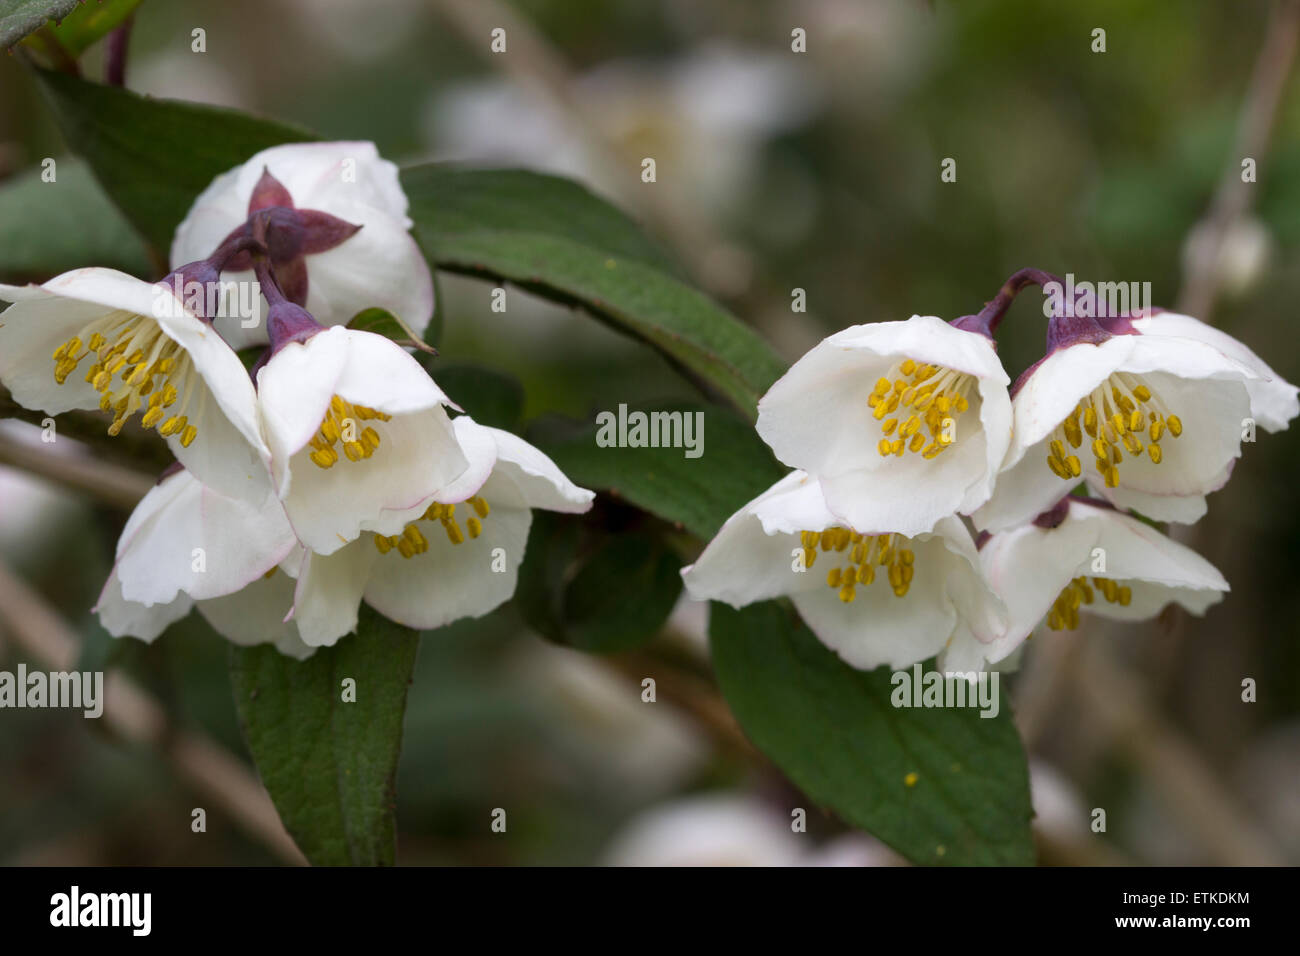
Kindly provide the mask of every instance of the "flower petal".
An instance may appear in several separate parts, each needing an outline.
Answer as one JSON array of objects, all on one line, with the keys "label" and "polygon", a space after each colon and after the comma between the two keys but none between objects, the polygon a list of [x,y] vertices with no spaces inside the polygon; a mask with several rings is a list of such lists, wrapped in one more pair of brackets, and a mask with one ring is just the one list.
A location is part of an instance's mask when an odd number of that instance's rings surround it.
[{"label": "flower petal", "polygon": [[[258,386],[276,486],[298,538],[311,549],[327,555],[368,529],[391,535],[424,510],[424,504],[463,473],[469,465],[442,404],[450,401],[412,357],[381,336],[332,328],[314,336],[305,343],[285,346],[259,373]],[[391,420],[374,425],[381,442],[373,457],[356,462],[341,460],[328,469],[313,464],[307,443],[319,428],[332,396],[393,415]]]},{"label": "flower petal", "polygon": [[[518,488],[529,507],[568,513],[584,513],[590,509],[595,493],[577,486],[569,480],[552,460],[538,449],[510,432],[473,423],[474,427],[486,432],[494,439],[497,450],[496,470],[508,476]],[[454,421],[457,435],[464,444],[464,435],[471,420],[465,415]]]},{"label": "flower petal", "polygon": [[1300,402],[1297,387],[1286,381],[1248,347],[1225,332],[1189,316],[1176,313],[1162,312],[1149,317],[1135,320],[1131,324],[1145,336],[1170,336],[1194,339],[1212,346],[1231,359],[1253,370],[1259,378],[1245,382],[1251,401],[1251,416],[1265,429],[1272,432],[1287,428],[1290,421],[1300,414]]},{"label": "flower petal", "polygon": [[798,530],[815,530],[829,526],[834,520],[820,500],[817,484],[805,473],[796,471],[788,475],[730,517],[693,565],[681,571],[687,592],[696,600],[719,600],[738,608],[753,602],[826,586],[824,575],[813,567],[801,572],[795,571],[795,554],[802,550]]},{"label": "flower petal", "polygon": [[531,511],[509,477],[495,472],[479,492],[491,504],[491,512],[482,522],[481,534],[454,545],[435,521],[419,523],[429,545],[427,551],[405,559],[394,549],[379,557],[365,589],[365,601],[388,618],[412,628],[433,629],[462,618],[483,616],[513,596],[531,525]]},{"label": "flower petal", "polygon": [[380,555],[370,540],[359,540],[328,555],[306,553],[299,569],[291,616],[304,643],[311,647],[330,646],[356,629],[360,602],[371,570]]},{"label": "flower petal", "polygon": [[223,597],[197,602],[198,611],[218,633],[233,643],[243,646],[253,646],[265,643],[273,644],[281,653],[299,660],[307,659],[316,649],[305,644],[299,635],[296,623],[285,620],[286,614],[293,605],[295,588],[293,579],[278,571],[269,577],[263,576],[236,593]]},{"label": "flower petal", "polygon": [[186,616],[193,605],[193,600],[181,593],[168,603],[148,606],[127,600],[123,597],[118,576],[113,572],[106,581],[94,610],[98,614],[102,626],[114,637],[132,636],[151,643],[172,623]]},{"label": "flower petal", "polygon": [[898,598],[883,580],[857,589],[855,601],[848,603],[840,600],[836,590],[826,586],[793,594],[792,599],[802,618],[816,636],[851,666],[866,670],[885,664],[895,668],[905,667],[934,655],[945,646],[957,623],[957,613],[952,603],[944,598],[944,575],[950,564],[945,559],[934,560],[934,555],[945,550],[936,542],[926,548],[914,542],[916,553],[915,576],[906,595]]},{"label": "flower petal", "polygon": [[196,478],[183,470],[164,479],[142,499],[121,538],[115,570],[124,598],[149,605],[169,603],[179,591],[199,600],[232,594],[278,565],[297,544],[276,498],[268,491],[258,505],[226,497],[199,483]]},{"label": "flower petal", "polygon": [[821,477],[838,475],[856,469],[879,467],[881,459],[871,438],[880,430],[867,401],[878,379],[897,361],[909,357],[1003,384],[1009,381],[986,337],[956,328],[934,316],[914,316],[906,321],[871,323],[850,327],[823,340],[792,366],[760,400],[757,430],[783,462]]}]

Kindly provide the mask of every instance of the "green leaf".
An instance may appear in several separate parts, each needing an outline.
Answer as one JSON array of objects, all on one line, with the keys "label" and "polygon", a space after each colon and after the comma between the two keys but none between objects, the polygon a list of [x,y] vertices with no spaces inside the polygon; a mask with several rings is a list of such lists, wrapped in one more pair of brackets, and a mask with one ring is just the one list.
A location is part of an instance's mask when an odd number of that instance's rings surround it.
[{"label": "green leaf", "polygon": [[424,364],[439,386],[479,424],[514,432],[521,420],[524,404],[524,390],[519,381],[512,376],[471,363],[445,363],[441,360],[429,360]]},{"label": "green leaf", "polygon": [[957,865],[1033,865],[1035,856],[1030,830],[1031,809],[1026,761],[1004,694],[996,718],[982,718],[978,708],[895,708],[891,703],[891,674],[886,668],[864,673],[851,667],[822,645],[786,605],[768,602],[739,610],[715,603],[711,608],[710,635],[714,668],[722,690],[746,734],[809,798],[834,810],[845,821],[870,832],[915,863]]},{"label": "green leaf", "polygon": [[39,29],[50,19],[58,20],[66,16],[76,7],[78,0],[0,0],[0,51],[6,50],[29,34]]},{"label": "green leaf", "polygon": [[105,266],[138,275],[149,275],[154,269],[142,240],[103,192],[84,163],[70,156],[57,160],[54,182],[42,182],[42,169],[30,170],[0,184],[0,276],[9,282],[42,281],[64,271],[85,266]]},{"label": "green leaf", "polygon": [[313,140],[311,132],[227,109],[175,101],[150,99],[120,88],[98,85],[62,73],[38,72],[38,76],[70,148],[85,158],[102,186],[164,261],[174,232],[196,197],[218,175],[239,165],[259,151],[283,143]]},{"label": "green leaf", "polygon": [[581,517],[536,512],[515,597],[520,612],[531,627],[554,642],[594,653],[616,653],[637,647],[659,634],[682,590],[681,562],[660,536],[645,528],[622,529],[612,535]]},{"label": "green leaf", "polygon": [[[395,860],[395,778],[407,692],[417,651],[418,633],[388,621],[363,604],[357,633],[299,663],[267,645],[233,649],[231,676],[241,726],[260,775],[288,831],[311,863],[318,865],[392,865]],[[355,702],[343,702],[343,680],[355,680]]]},{"label": "green leaf", "polygon": [[83,3],[54,28],[53,33],[65,50],[75,57],[79,55],[100,39],[122,24],[140,4],[142,0],[92,0],[92,2]]},{"label": "green leaf", "polygon": [[[572,480],[583,487],[605,490],[707,541],[736,510],[780,479],[785,472],[749,424],[721,406],[681,403],[653,405],[627,410],[629,425],[635,412],[680,414],[683,426],[690,416],[702,415],[703,429],[693,434],[703,452],[697,457],[686,457],[687,449],[679,447],[602,447],[598,442],[602,429],[596,422],[566,427],[556,419],[542,419],[529,431],[529,440],[543,449]],[[622,407],[605,413],[619,421]],[[690,418],[693,429],[700,419]]]},{"label": "green leaf", "polygon": [[405,347],[412,347],[429,354],[436,354],[437,350],[424,342],[402,319],[382,308],[372,307],[360,312],[348,322],[347,328],[355,330],[365,331],[384,336]]},{"label": "green leaf", "polygon": [[662,254],[627,217],[580,186],[556,177],[516,170],[479,171],[435,164],[407,168],[401,173],[420,243],[437,267],[515,284],[557,301],[580,305],[600,320],[659,349],[691,379],[722,394],[753,419],[755,402],[786,367],[761,337],[705,295],[685,284]]},{"label": "green leaf", "polygon": [[654,536],[644,533],[623,533],[604,540],[568,586],[564,594],[565,642],[576,648],[593,653],[613,653],[637,647],[656,635],[667,620],[682,590],[681,563],[673,552]]}]

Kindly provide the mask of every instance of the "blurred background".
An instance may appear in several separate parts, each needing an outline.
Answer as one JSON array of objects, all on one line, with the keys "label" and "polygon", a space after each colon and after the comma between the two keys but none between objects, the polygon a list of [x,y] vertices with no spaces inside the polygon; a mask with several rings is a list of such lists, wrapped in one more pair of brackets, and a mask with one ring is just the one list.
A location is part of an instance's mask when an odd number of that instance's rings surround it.
[{"label": "blurred background", "polygon": [[[1300,380],[1294,304],[1300,297],[1300,81],[1293,69],[1296,5],[1208,0],[960,3],[943,0],[275,0],[144,0],[134,22],[126,86],[140,92],[236,107],[299,123],[330,139],[371,139],[397,163],[440,159],[544,169],[577,178],[631,213],[682,262],[694,281],[767,336],[788,361],[844,325],[928,313],[950,318],[976,311],[1023,265],[1092,280],[1151,282],[1155,304],[1188,309],[1248,343],[1290,381]],[[696,677],[691,698],[642,704],[637,660],[594,657],[545,642],[508,605],[484,620],[457,625],[424,638],[408,708],[398,790],[399,858],[405,864],[731,863],[893,865],[892,853],[809,805],[808,834],[791,833],[790,810],[808,804],[736,731],[708,678],[704,609],[683,604],[649,651]],[[1099,626],[1033,639],[1011,689],[1030,755],[1043,863],[1300,863],[1300,644],[1291,570],[1300,562],[1300,436],[1295,430],[1248,444],[1233,480],[1195,528],[1177,533],[1222,569],[1234,590],[1202,620],[1171,613],[1141,626]],[[67,710],[0,712],[0,864],[243,864],[291,859],[211,778],[252,779],[231,703],[226,645],[194,615],[151,646],[108,639],[90,614],[128,510],[10,468],[0,467],[0,567],[61,615],[85,670],[111,662],[168,715],[164,744],[131,743]],[[443,355],[508,371],[524,384],[526,418],[553,411],[580,418],[623,402],[694,397],[689,386],[647,350],[586,318],[512,291],[508,313],[492,313],[486,283],[442,277]],[[0,191],[34,182],[47,155],[79,174],[20,59],[0,56]],[[1042,353],[1041,298],[1029,292],[1004,321],[999,349],[1013,377]],[[150,276],[148,260],[125,226],[107,225],[103,263]],[[0,669],[34,658],[3,624],[23,613],[10,585],[0,621]],[[40,440],[32,427],[6,421],[0,435],[8,462]],[[44,281],[16,248],[0,266],[3,281]],[[196,772],[175,742],[197,743],[211,765]],[[509,808],[509,839],[487,829],[495,807]],[[208,808],[207,839],[191,836],[191,808]],[[492,27],[507,27],[508,53],[489,51]],[[644,156],[657,158],[657,184],[639,180]],[[1257,160],[1258,183],[1240,182],[1242,158]],[[1106,809],[1106,833],[1090,832],[1093,807]],[[206,30],[206,53],[191,53],[191,30]],[[1258,700],[1242,702],[1243,679],[1258,682]],[[956,160],[956,182],[940,181],[944,159]],[[791,311],[793,290],[806,291],[807,312]],[[85,174],[86,204],[106,202]],[[791,51],[794,29],[806,31],[806,53]],[[86,75],[100,77],[99,51],[90,52]]]}]

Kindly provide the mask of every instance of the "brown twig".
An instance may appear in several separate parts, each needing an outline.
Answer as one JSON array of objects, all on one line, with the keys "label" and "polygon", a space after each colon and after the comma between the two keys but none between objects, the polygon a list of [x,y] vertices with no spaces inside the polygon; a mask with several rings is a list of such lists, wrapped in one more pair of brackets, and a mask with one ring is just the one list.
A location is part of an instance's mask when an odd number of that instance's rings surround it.
[{"label": "brown twig", "polygon": [[1142,771],[1145,778],[1219,865],[1280,865],[1284,863],[1265,833],[1261,832],[1206,765],[1191,744],[1148,703],[1151,695],[1141,682],[1115,660],[1107,640],[1090,640],[1074,673],[1080,698],[1114,743]]},{"label": "brown twig", "polygon": [[[305,865],[306,861],[283,826],[269,796],[243,762],[203,735],[170,727],[165,712],[158,702],[119,672],[106,674],[102,721],[116,737],[126,743],[147,745],[157,750],[189,785],[229,813],[236,823],[285,862]],[[0,624],[18,646],[44,666],[59,671],[76,667],[81,643],[68,625],[41,597],[0,562]]]},{"label": "brown twig", "polygon": [[154,484],[154,479],[138,471],[88,457],[72,454],[57,453],[48,446],[11,440],[0,441],[0,464],[8,465],[50,480],[72,490],[89,495],[109,505],[126,510],[132,509]]},{"label": "brown twig", "polygon": [[1218,295],[1220,282],[1218,263],[1225,238],[1248,210],[1253,200],[1254,184],[1243,181],[1241,163],[1245,158],[1254,158],[1259,165],[1268,149],[1281,98],[1294,63],[1300,29],[1300,0],[1275,0],[1266,25],[1264,39],[1244,101],[1236,139],[1226,168],[1206,216],[1194,230],[1204,236],[1194,251],[1195,261],[1190,261],[1178,301],[1178,311],[1207,319]]}]

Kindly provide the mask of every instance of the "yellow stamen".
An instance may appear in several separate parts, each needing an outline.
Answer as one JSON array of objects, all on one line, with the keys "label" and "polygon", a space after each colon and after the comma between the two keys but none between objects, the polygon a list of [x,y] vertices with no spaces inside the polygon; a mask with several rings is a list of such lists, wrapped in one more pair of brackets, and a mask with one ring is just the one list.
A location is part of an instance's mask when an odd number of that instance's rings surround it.
[{"label": "yellow stamen", "polygon": [[1048,438],[1047,462],[1050,470],[1063,480],[1075,481],[1081,476],[1082,467],[1075,456],[1066,454],[1066,444],[1080,448],[1084,432],[1092,439],[1089,447],[1095,457],[1098,473],[1108,487],[1118,487],[1120,480],[1118,466],[1123,460],[1122,448],[1131,455],[1139,457],[1146,448],[1153,463],[1159,464],[1164,456],[1157,443],[1166,433],[1178,437],[1183,425],[1176,415],[1170,414],[1160,397],[1146,384],[1130,373],[1114,373],[1091,393],[1083,398]]}]

